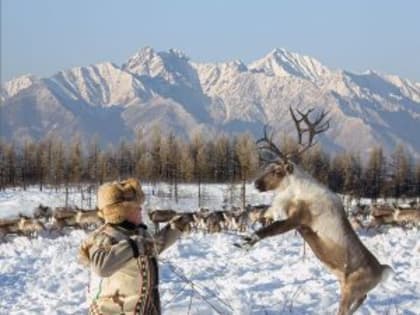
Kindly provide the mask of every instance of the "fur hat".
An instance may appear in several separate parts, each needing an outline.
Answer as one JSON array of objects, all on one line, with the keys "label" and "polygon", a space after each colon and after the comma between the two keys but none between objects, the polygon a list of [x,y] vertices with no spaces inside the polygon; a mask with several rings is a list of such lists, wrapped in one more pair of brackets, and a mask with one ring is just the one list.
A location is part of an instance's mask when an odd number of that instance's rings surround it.
[{"label": "fur hat", "polygon": [[126,180],[118,182],[117,181],[103,184],[99,187],[97,195],[97,204],[99,211],[99,215],[108,223],[122,223],[132,211],[138,211],[138,206],[144,202],[144,195],[139,181],[133,178],[130,178]]}]

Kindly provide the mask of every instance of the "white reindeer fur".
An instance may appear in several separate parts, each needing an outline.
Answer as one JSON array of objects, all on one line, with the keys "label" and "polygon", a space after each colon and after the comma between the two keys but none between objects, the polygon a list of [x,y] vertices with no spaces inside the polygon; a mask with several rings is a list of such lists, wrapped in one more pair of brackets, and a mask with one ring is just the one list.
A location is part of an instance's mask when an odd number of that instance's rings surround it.
[{"label": "white reindeer fur", "polygon": [[342,227],[342,218],[345,214],[340,198],[326,187],[318,182],[298,166],[294,164],[294,172],[285,176],[275,191],[276,193],[271,207],[267,210],[268,216],[272,216],[274,220],[285,219],[287,216],[284,210],[285,206],[291,202],[300,200],[305,202],[311,206],[309,210],[312,216],[313,220],[312,230],[317,233],[320,237],[328,239],[338,244],[344,245],[346,240]]}]

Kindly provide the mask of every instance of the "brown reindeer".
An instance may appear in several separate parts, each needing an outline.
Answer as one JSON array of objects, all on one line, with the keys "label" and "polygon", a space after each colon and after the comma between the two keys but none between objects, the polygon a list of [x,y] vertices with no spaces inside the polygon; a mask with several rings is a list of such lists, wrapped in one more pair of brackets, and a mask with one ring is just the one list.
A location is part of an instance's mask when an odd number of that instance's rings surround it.
[{"label": "brown reindeer", "polygon": [[420,225],[420,210],[414,209],[407,209],[403,210],[397,209],[394,213],[393,218],[396,223],[405,224],[409,224]]},{"label": "brown reindeer", "polygon": [[394,218],[391,214],[390,216],[371,216],[371,219],[367,227],[367,229],[373,228],[377,229],[384,225],[389,224],[393,224],[395,223]]},{"label": "brown reindeer", "polygon": [[387,204],[381,204],[383,205],[375,204],[370,207],[370,221],[367,227],[367,229],[369,229],[373,228],[377,229],[386,224],[391,224],[395,223],[394,218],[394,208]]},{"label": "brown reindeer", "polygon": [[[341,199],[326,187],[319,183],[291,160],[293,155],[282,153],[268,136],[266,127],[263,138],[257,141],[261,158],[270,163],[266,168],[264,173],[255,181],[255,187],[260,191],[275,191],[276,195],[269,211],[282,218],[269,225],[258,230],[249,237],[244,238],[243,247],[248,248],[260,240],[294,230],[298,232],[316,255],[338,279],[340,283],[341,294],[338,315],[349,315],[354,313],[366,299],[367,293],[386,277],[392,270],[389,266],[380,264],[373,254],[366,248],[352,228],[347,218]],[[314,137],[329,128],[329,121],[324,121],[327,113],[323,112],[312,121],[309,115],[313,110],[303,113],[297,110],[297,115],[290,107],[290,111],[298,133],[298,142],[300,147],[294,156],[300,155],[312,146]],[[302,137],[306,134],[308,138],[305,145]],[[264,153],[270,153],[270,158],[265,157]]]},{"label": "brown reindeer", "polygon": [[73,227],[77,226],[76,217],[77,212],[76,209],[68,207],[58,207],[54,209],[52,219],[53,223],[53,227],[57,229],[61,229],[65,227]]},{"label": "brown reindeer", "polygon": [[225,229],[229,226],[229,222],[226,219],[226,215],[228,215],[228,211],[205,211],[201,210],[194,213],[194,218],[197,225],[197,228],[210,233],[218,233]]},{"label": "brown reindeer", "polygon": [[20,219],[18,218],[14,218],[12,219],[0,219],[0,237],[3,237],[9,234],[15,234],[19,233],[18,222],[19,224]]},{"label": "brown reindeer", "polygon": [[249,222],[249,216],[247,212],[245,211],[244,211],[240,213],[235,217],[235,224],[236,222],[235,230],[239,231],[240,232],[244,232],[247,230]]},{"label": "brown reindeer", "polygon": [[153,210],[148,213],[149,219],[153,222],[155,229],[156,232],[159,231],[159,223],[167,223],[177,215],[177,212],[174,210],[159,210],[155,209],[157,210]]},{"label": "brown reindeer", "polygon": [[18,229],[19,233],[28,236],[35,235],[45,230],[45,227],[43,223],[38,219],[33,218],[26,216],[20,214],[20,219],[18,223]]},{"label": "brown reindeer", "polygon": [[252,228],[254,228],[256,223],[260,223],[263,226],[265,226],[272,223],[273,222],[273,218],[271,214],[268,210],[269,210],[270,206],[268,205],[257,205],[255,206],[249,207],[247,210],[250,223],[251,223]]},{"label": "brown reindeer", "polygon": [[209,209],[205,208],[201,208],[197,211],[192,213],[194,214],[193,215],[195,223],[197,230],[207,231],[206,218],[210,213],[211,212]]},{"label": "brown reindeer", "polygon": [[249,219],[249,215],[247,211],[239,208],[233,208],[231,211],[227,211],[223,212],[224,219],[226,223],[226,228],[232,230],[241,232],[245,232],[248,226]]},{"label": "brown reindeer", "polygon": [[47,206],[43,206],[42,204],[39,204],[37,208],[35,208],[33,213],[33,217],[39,219],[43,218],[47,219],[51,217],[53,214],[52,210],[51,208]]},{"label": "brown reindeer", "polygon": [[354,230],[356,231],[362,229],[364,226],[362,220],[357,216],[350,216],[349,219],[349,221],[353,229]]},{"label": "brown reindeer", "polygon": [[380,205],[376,204],[372,206],[370,212],[371,210],[371,215],[375,217],[388,216],[393,216],[395,209],[394,207],[388,204],[384,204]]},{"label": "brown reindeer", "polygon": [[183,232],[189,233],[190,232],[194,229],[196,228],[196,224],[194,216],[194,213],[190,212],[185,212],[183,213],[178,213],[170,220],[169,224],[170,224],[172,229],[177,228],[177,224],[180,223],[182,227]]},{"label": "brown reindeer", "polygon": [[76,225],[83,229],[86,229],[90,227],[98,227],[103,224],[103,220],[98,214],[98,209],[90,210],[77,209],[76,212],[75,219]]},{"label": "brown reindeer", "polygon": [[356,204],[351,210],[351,216],[356,217],[359,219],[365,219],[369,215],[370,209],[368,205]]}]

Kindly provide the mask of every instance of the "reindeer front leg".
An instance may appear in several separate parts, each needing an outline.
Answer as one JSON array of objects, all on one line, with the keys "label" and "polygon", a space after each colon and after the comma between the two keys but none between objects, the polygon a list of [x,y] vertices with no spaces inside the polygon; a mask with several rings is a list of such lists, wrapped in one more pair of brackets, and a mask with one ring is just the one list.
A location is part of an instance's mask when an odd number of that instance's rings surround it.
[{"label": "reindeer front leg", "polygon": [[243,237],[243,243],[239,245],[237,243],[236,246],[246,249],[250,249],[253,245],[262,239],[284,233],[296,228],[300,225],[299,219],[295,216],[293,217],[289,217],[288,219],[276,221],[269,225],[265,227],[261,228],[252,234],[253,235]]},{"label": "reindeer front leg", "polygon": [[293,218],[288,218],[288,219],[276,221],[269,225],[261,228],[254,233],[260,239],[273,236],[280,234],[282,234],[296,228],[299,226],[299,222]]}]

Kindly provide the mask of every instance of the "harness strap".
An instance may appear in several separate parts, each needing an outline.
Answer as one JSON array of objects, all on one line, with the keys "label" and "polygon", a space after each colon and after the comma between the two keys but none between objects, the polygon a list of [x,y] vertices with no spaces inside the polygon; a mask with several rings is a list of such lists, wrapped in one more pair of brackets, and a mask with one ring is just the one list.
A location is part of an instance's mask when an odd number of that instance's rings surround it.
[{"label": "harness strap", "polygon": [[138,258],[140,254],[138,246],[136,242],[127,235],[116,228],[114,228],[111,226],[107,225],[103,232],[117,242],[122,240],[126,240],[129,244],[133,252],[133,256],[134,258]]},{"label": "harness strap", "polygon": [[129,238],[128,237],[128,242],[130,245],[132,249],[134,258],[138,258],[139,256],[139,249],[137,244],[133,239]]}]

